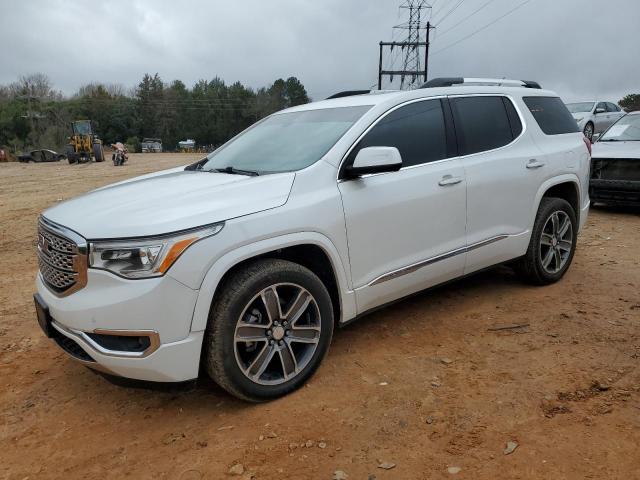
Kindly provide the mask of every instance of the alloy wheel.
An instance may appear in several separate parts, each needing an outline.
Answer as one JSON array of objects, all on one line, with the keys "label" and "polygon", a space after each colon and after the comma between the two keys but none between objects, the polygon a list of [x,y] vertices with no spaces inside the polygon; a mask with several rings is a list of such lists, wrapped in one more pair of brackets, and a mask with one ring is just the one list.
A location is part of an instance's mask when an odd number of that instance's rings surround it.
[{"label": "alloy wheel", "polygon": [[570,217],[566,212],[560,210],[552,213],[546,221],[541,233],[539,253],[542,267],[548,274],[556,274],[562,270],[570,258],[573,246],[573,226]]},{"label": "alloy wheel", "polygon": [[590,140],[592,140],[594,131],[593,129],[593,125],[589,123],[585,126],[584,131],[584,136],[588,138]]},{"label": "alloy wheel", "polygon": [[310,362],[318,346],[321,330],[320,310],[314,297],[304,288],[292,283],[279,283],[266,288],[253,297],[245,307],[236,324],[234,339],[234,351],[237,363],[244,375],[252,381],[262,385],[279,385],[296,377]]}]

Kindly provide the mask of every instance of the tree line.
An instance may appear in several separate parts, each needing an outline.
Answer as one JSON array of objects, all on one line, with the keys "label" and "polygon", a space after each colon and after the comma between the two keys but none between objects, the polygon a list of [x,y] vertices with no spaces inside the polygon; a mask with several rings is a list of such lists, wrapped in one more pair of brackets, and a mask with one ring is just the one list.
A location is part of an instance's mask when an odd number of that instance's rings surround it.
[{"label": "tree line", "polygon": [[142,138],[161,138],[165,150],[174,150],[180,140],[195,139],[198,145],[217,146],[265,116],[282,109],[310,102],[304,85],[296,78],[278,79],[269,86],[253,90],[238,82],[229,85],[217,76],[211,80],[199,80],[190,88],[178,79],[166,84],[157,74],[146,74],[135,88],[128,90],[121,85],[94,83],[83,85],[73,96],[65,96],[55,89],[45,74],[23,76],[9,85],[0,85],[0,145],[15,154],[28,149],[47,148],[63,151],[71,130],[70,121],[86,119],[92,120],[95,131],[106,144],[122,141],[137,149]]}]

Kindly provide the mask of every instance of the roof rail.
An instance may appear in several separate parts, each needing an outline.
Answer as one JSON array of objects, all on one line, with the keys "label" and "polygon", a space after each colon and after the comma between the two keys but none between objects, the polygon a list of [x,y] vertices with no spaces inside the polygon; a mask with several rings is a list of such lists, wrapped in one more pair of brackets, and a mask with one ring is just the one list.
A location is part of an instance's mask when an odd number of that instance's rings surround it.
[{"label": "roof rail", "polygon": [[328,97],[327,98],[326,100],[339,98],[358,95],[363,95],[371,93],[371,90],[351,90],[349,91],[345,91],[339,92]]},{"label": "roof rail", "polygon": [[538,83],[534,81],[503,79],[481,78],[446,77],[432,79],[424,84],[419,88],[431,88],[446,87],[456,85],[478,85],[501,86],[511,86],[540,89],[542,88]]}]

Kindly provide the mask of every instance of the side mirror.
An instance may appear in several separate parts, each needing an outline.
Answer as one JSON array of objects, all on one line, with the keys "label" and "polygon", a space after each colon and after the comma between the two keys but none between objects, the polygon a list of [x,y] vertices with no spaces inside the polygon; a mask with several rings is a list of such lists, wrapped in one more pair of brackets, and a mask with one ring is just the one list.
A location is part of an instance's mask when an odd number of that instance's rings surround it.
[{"label": "side mirror", "polygon": [[368,147],[360,150],[357,155],[352,165],[345,168],[345,173],[348,178],[356,178],[368,174],[398,171],[402,166],[402,160],[401,155],[398,149],[394,147]]},{"label": "side mirror", "polygon": [[596,108],[595,112],[596,114],[605,113],[606,111],[606,109],[601,107],[597,108]]}]

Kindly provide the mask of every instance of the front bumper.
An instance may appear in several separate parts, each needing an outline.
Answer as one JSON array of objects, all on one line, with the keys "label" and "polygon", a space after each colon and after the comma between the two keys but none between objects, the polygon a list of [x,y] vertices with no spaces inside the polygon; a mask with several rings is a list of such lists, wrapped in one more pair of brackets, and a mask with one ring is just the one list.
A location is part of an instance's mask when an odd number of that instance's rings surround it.
[{"label": "front bumper", "polygon": [[589,194],[592,201],[613,205],[621,205],[640,206],[640,181],[627,180],[590,179],[590,185]]},{"label": "front bumper", "polygon": [[[104,271],[90,270],[87,286],[67,297],[58,297],[45,286],[39,274],[36,281],[37,291],[42,301],[48,308],[54,340],[74,359],[91,368],[110,374],[138,380],[157,382],[181,382],[191,380],[198,376],[201,347],[204,332],[191,332],[190,327],[198,292],[185,286],[168,275],[160,278],[134,281],[122,279]],[[96,334],[111,336],[137,336],[148,339],[144,349],[137,351],[126,351],[94,340]]]}]

